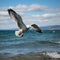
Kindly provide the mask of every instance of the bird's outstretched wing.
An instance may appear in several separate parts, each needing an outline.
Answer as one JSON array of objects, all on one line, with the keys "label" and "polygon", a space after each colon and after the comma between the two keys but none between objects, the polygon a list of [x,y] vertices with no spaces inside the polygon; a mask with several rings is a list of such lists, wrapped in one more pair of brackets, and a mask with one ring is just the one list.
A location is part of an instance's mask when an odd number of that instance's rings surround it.
[{"label": "bird's outstretched wing", "polygon": [[23,22],[21,16],[14,11],[15,10],[9,9],[8,10],[9,16],[14,19],[16,20],[14,21],[16,21],[19,28],[22,29],[26,29],[26,26]]},{"label": "bird's outstretched wing", "polygon": [[36,24],[32,24],[31,27],[31,28],[37,32],[42,33],[42,31]]}]

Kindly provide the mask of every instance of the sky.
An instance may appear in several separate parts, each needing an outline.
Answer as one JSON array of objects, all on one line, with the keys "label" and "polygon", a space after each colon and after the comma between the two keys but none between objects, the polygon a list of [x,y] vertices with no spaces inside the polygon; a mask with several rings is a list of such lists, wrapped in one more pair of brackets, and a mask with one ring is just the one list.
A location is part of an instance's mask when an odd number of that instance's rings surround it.
[{"label": "sky", "polygon": [[14,29],[18,28],[16,24],[15,20],[11,19],[9,15],[8,14],[7,9],[11,8],[16,11],[19,15],[21,15],[22,18],[24,23],[27,25],[33,24],[37,24],[39,26],[45,26],[56,25],[60,25],[60,0],[1,0],[0,3],[0,30],[3,29]]}]

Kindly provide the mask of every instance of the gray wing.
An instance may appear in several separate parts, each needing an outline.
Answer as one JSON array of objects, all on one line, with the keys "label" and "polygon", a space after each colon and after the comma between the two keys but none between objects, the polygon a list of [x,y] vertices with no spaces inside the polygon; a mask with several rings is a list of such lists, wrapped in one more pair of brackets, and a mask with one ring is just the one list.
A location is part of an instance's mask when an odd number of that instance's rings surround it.
[{"label": "gray wing", "polygon": [[14,10],[10,9],[8,9],[9,16],[14,19],[17,23],[17,24],[20,29],[26,29],[26,26],[23,22],[21,16],[17,14]]},{"label": "gray wing", "polygon": [[31,27],[31,28],[37,32],[42,33],[42,31],[36,24],[32,24]]}]

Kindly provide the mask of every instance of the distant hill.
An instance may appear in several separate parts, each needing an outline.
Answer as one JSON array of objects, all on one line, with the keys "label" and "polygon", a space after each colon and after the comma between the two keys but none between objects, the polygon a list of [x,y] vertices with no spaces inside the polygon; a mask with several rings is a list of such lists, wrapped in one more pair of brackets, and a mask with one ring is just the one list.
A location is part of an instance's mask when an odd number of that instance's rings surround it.
[{"label": "distant hill", "polygon": [[[60,25],[51,25],[53,26],[49,26],[39,27],[43,30],[60,30]],[[1,30],[18,30],[18,28],[14,28],[16,29],[0,29]]]},{"label": "distant hill", "polygon": [[60,30],[60,25],[52,25],[54,26],[49,26],[41,27],[42,30]]}]

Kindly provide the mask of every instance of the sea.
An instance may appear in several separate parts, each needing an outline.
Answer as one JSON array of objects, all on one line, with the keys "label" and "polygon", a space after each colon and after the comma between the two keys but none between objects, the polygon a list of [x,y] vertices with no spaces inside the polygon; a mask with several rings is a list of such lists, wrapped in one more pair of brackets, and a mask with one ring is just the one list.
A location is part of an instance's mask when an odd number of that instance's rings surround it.
[{"label": "sea", "polygon": [[15,31],[17,30],[0,30],[0,58],[2,54],[4,57],[9,57],[14,56],[20,54],[25,54],[33,52],[33,53],[38,52],[55,52],[60,53],[60,30],[42,30],[42,33],[39,33],[35,31],[31,30],[27,31],[22,38],[21,36],[19,37],[15,36]]}]

